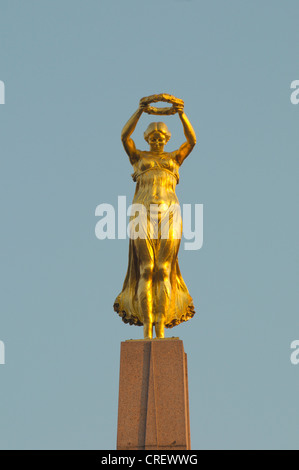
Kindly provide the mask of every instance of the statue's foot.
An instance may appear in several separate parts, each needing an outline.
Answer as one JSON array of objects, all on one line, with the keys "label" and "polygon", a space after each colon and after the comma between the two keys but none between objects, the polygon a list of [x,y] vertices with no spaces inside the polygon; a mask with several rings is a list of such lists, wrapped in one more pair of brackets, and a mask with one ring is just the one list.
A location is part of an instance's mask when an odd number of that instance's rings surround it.
[{"label": "statue's foot", "polygon": [[153,329],[153,325],[151,324],[144,324],[143,331],[144,335],[144,339],[152,339],[153,334],[152,333]]},{"label": "statue's foot", "polygon": [[159,321],[155,323],[155,329],[156,337],[159,338],[164,338],[164,321]]}]

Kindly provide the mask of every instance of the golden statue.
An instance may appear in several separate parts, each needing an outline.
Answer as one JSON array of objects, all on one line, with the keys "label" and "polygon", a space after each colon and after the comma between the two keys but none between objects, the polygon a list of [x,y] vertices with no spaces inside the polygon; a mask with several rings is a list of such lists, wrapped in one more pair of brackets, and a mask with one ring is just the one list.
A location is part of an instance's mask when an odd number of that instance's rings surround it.
[{"label": "golden statue", "polygon": [[[157,338],[164,338],[164,327],[170,328],[193,317],[195,313],[192,299],[181,275],[177,258],[182,234],[182,221],[180,213],[171,209],[180,206],[175,191],[176,185],[179,181],[179,167],[192,150],[196,143],[196,135],[184,111],[184,102],[170,95],[160,94],[140,99],[139,107],[123,128],[121,138],[126,152],[134,169],[133,180],[137,183],[133,203],[140,205],[145,208],[145,217],[138,219],[138,223],[134,227],[140,229],[146,236],[130,237],[128,268],[122,291],[115,300],[114,309],[125,323],[143,326],[144,338],[152,338],[154,325]],[[143,112],[150,114],[170,115],[178,113],[183,126],[186,141],[179,149],[172,152],[165,152],[164,147],[169,140],[171,135],[166,125],[162,122],[152,122],[143,135],[150,147],[149,151],[137,150],[131,136],[135,129],[138,121]],[[160,101],[172,103],[172,107],[158,108],[150,105]],[[167,237],[160,236],[165,226],[168,228]],[[153,219],[153,207],[159,208],[156,212],[157,218]],[[157,236],[152,236],[154,230]],[[134,216],[130,220],[134,222]]]}]

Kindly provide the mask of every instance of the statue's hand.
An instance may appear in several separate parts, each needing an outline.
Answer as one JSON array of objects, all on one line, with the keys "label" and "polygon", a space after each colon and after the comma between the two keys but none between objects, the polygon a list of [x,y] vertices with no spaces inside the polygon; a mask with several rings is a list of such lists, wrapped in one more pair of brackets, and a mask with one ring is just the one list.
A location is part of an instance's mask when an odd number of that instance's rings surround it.
[{"label": "statue's hand", "polygon": [[144,102],[141,101],[143,100],[140,100],[139,105],[139,111],[140,109],[143,113],[145,111],[148,106],[148,104]]},{"label": "statue's hand", "polygon": [[178,114],[180,114],[180,115],[184,113],[184,105],[180,104],[175,104],[174,106]]}]

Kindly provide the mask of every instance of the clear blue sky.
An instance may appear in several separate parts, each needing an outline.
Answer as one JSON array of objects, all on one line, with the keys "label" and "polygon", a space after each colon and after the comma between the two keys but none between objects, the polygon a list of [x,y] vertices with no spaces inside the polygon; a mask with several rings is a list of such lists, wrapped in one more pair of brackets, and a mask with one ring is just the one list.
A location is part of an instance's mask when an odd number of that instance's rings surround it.
[{"label": "clear blue sky", "polygon": [[[0,173],[1,247],[0,339],[5,343],[6,365],[0,365],[0,448],[5,449],[115,449],[116,442],[120,341],[142,337],[142,328],[124,325],[111,307],[122,286],[127,266],[128,240],[99,241],[95,236],[95,207],[101,203],[116,204],[118,195],[126,195],[129,203],[134,192],[130,165],[120,142],[121,128],[137,107],[140,97],[159,92],[172,93],[185,101],[185,108],[198,136],[198,144],[181,169],[181,180],[177,190],[180,203],[204,204],[204,243],[201,251],[179,251],[181,272],[194,300],[196,315],[192,320],[165,333],[181,337],[188,355],[192,449],[298,448],[299,422],[299,367],[290,363],[290,343],[299,337],[298,298],[298,135],[299,107],[290,103],[290,82],[298,79],[299,1],[255,0],[156,0],[152,1],[44,0],[0,0],[0,78],[6,86],[6,104],[0,106],[1,169]],[[168,145],[169,151],[179,147],[184,138],[178,116],[164,118],[173,135]],[[147,148],[141,135],[152,118],[143,116],[134,135],[139,148]]]}]

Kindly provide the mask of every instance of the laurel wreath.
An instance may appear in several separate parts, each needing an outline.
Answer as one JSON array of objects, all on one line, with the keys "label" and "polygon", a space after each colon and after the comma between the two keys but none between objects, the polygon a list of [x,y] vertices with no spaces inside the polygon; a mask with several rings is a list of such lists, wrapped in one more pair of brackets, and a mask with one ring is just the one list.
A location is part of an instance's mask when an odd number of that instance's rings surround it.
[{"label": "laurel wreath", "polygon": [[[175,97],[175,96],[168,94],[163,93],[161,94],[148,96],[141,99],[139,103],[146,105],[144,112],[155,115],[172,115],[177,113],[177,105],[184,106],[184,101]],[[167,102],[173,105],[170,107],[159,108],[157,107],[151,106],[151,103],[155,103],[158,102]]]}]

